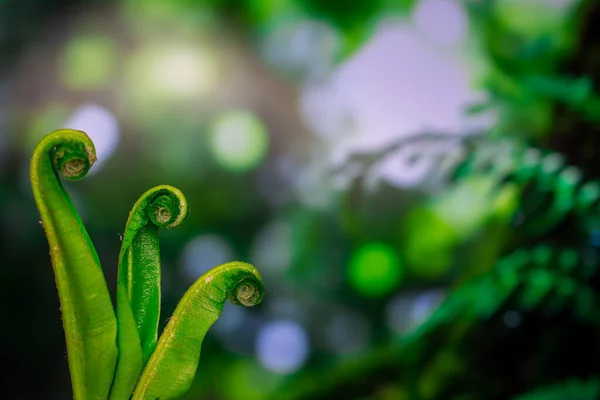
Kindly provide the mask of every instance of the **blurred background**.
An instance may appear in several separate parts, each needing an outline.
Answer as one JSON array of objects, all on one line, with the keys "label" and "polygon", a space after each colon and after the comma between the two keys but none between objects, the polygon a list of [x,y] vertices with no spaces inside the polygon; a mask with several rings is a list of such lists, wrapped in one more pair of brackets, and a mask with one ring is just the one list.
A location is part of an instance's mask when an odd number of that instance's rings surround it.
[{"label": "blurred background", "polygon": [[600,211],[600,91],[600,2],[587,0],[83,0],[3,0],[0,8],[0,399],[64,399],[72,398],[58,301],[45,238],[28,181],[28,161],[39,138],[59,127],[85,130],[97,145],[98,161],[83,181],[65,183],[98,251],[113,296],[120,239],[131,206],[146,189],[162,183],[180,187],[190,203],[190,216],[181,226],[161,233],[163,268],[163,322],[192,282],[213,266],[236,259],[254,263],[263,275],[267,292],[262,304],[251,309],[227,305],[205,340],[195,382],[185,399],[244,400],[356,399],[363,400],[454,399],[588,400],[600,398]]}]

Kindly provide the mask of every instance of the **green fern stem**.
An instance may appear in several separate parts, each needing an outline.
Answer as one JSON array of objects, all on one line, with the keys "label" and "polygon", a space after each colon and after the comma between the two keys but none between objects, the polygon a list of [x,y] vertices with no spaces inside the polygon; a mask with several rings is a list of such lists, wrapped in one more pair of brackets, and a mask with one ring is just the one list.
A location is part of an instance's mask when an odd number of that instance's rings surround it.
[{"label": "green fern stem", "polygon": [[170,228],[179,225],[188,214],[188,204],[182,193],[172,186],[162,185],[153,188],[144,193],[135,204],[129,215],[119,257],[117,291],[118,340],[120,353],[110,400],[128,399],[144,365],[156,347],[160,313],[161,291],[161,272],[159,242],[159,228],[164,227]]},{"label": "green fern stem", "polygon": [[59,173],[69,180],[78,180],[83,178],[96,160],[94,145],[87,135],[81,131],[62,129],[53,132],[44,137],[37,146],[31,159],[30,176],[33,193],[47,238],[60,302],[74,396],[76,400],[98,399],[103,400],[107,398],[113,377],[117,357],[116,334],[116,318],[97,253],[73,204],[59,178]]},{"label": "green fern stem", "polygon": [[200,277],[188,290],[180,301],[159,340],[156,348],[144,369],[133,394],[132,400],[155,399],[167,400],[181,397],[189,388],[193,380],[199,360],[202,342],[208,330],[221,314],[225,301],[229,298],[232,303],[245,306],[253,306],[261,302],[264,294],[264,290],[260,274],[252,265],[241,262],[230,262],[212,269]]}]

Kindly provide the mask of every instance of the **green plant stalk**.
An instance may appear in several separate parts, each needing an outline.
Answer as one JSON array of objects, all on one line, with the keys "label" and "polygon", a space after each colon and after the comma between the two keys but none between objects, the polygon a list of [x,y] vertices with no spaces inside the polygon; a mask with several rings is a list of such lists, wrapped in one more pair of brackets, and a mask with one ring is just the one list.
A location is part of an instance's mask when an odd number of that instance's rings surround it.
[{"label": "green plant stalk", "polygon": [[253,306],[261,302],[264,294],[264,290],[260,274],[252,265],[241,262],[230,262],[212,269],[200,277],[188,290],[180,301],[159,340],[156,348],[145,367],[133,393],[132,400],[158,399],[163,400],[174,399],[183,395],[191,386],[199,361],[202,342],[208,330],[221,314],[225,301],[229,298],[232,303],[245,306]]},{"label": "green plant stalk", "polygon": [[76,400],[98,399],[103,400],[108,396],[114,374],[118,351],[116,341],[117,328],[115,314],[97,253],[70,198],[59,179],[58,171],[68,180],[78,180],[84,177],[96,159],[94,145],[87,135],[81,131],[62,129],[53,132],[44,137],[37,146],[31,159],[30,176],[34,198],[39,211],[50,248],[50,253],[60,302],[74,396]]},{"label": "green plant stalk", "polygon": [[143,367],[143,359],[142,350],[133,314],[123,285],[118,282],[116,295],[117,305],[117,320],[118,322],[117,343],[119,351],[115,374],[110,392],[109,400],[128,400],[130,397],[137,380]]},{"label": "green plant stalk", "polygon": [[161,185],[146,191],[135,204],[128,219],[119,258],[118,282],[124,286],[132,309],[140,339],[145,362],[156,347],[160,313],[161,289],[160,284],[161,272],[160,268],[159,227],[169,228],[177,226],[188,216],[188,204],[182,193],[176,188],[166,185]]},{"label": "green plant stalk", "polygon": [[117,310],[119,358],[110,398],[112,400],[129,399],[142,368],[156,347],[158,326],[160,317],[161,281],[159,239],[159,227],[169,228],[179,225],[188,214],[188,204],[182,193],[172,186],[162,185],[153,188],[144,193],[132,208],[127,222],[119,257],[117,291]]}]

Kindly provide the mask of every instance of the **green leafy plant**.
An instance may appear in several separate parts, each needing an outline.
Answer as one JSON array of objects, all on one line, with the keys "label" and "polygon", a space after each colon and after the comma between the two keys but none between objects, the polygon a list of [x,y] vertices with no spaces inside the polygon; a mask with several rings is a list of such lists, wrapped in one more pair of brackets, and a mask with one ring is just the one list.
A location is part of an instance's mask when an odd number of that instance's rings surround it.
[{"label": "green leafy plant", "polygon": [[76,400],[98,399],[172,399],[183,395],[190,388],[199,360],[202,342],[208,329],[218,318],[227,299],[238,305],[254,306],[262,300],[264,290],[260,274],[252,265],[241,262],[230,262],[216,267],[199,278],[183,296],[162,334],[158,338],[158,327],[160,315],[160,277],[159,228],[174,227],[184,220],[188,212],[187,201],[178,189],[166,185],[158,186],[144,193],[135,204],[127,222],[118,263],[118,276],[115,313],[97,253],[76,210],[58,175],[74,181],[83,178],[96,160],[94,145],[85,132],[63,129],[50,133],[40,141],[32,156],[30,177],[34,196],[48,241],[60,302],[74,396]]},{"label": "green leafy plant", "polygon": [[[470,257],[461,258],[446,299],[426,319],[410,330],[391,338],[390,342],[371,349],[367,353],[348,360],[333,361],[322,367],[322,371],[299,374],[280,387],[269,399],[310,400],[335,398],[337,393],[352,393],[344,398],[469,399],[598,399],[597,365],[582,367],[579,371],[547,376],[551,365],[562,358],[555,349],[578,340],[585,343],[587,333],[593,338],[600,324],[600,300],[597,289],[598,269],[597,236],[600,225],[600,181],[586,178],[584,172],[567,162],[560,153],[504,141],[473,137],[463,141],[465,147],[471,147],[460,160],[454,160],[447,172],[449,187],[434,200],[442,199],[461,185],[484,178],[485,190],[469,192],[476,196],[472,203],[484,203],[489,212],[474,232],[480,237],[500,225],[507,235],[497,239],[488,239],[487,247],[494,240],[498,243],[489,257],[476,256],[482,241],[459,239]],[[503,375],[503,382],[494,387],[500,370],[493,366],[507,349],[524,353],[523,359],[534,359],[539,365],[540,374]],[[366,171],[395,149],[391,146],[383,151],[353,155],[353,161]],[[527,336],[533,323],[554,329],[540,329],[532,344]],[[419,139],[408,138],[397,142],[398,148]],[[595,350],[592,344],[586,344],[583,355]],[[382,388],[393,388],[399,392],[389,395]],[[418,223],[434,225],[421,216]],[[479,268],[470,270],[464,267],[470,263]],[[432,257],[432,251],[419,253]],[[361,173],[353,180],[360,183]],[[472,216],[476,207],[469,207]]]}]

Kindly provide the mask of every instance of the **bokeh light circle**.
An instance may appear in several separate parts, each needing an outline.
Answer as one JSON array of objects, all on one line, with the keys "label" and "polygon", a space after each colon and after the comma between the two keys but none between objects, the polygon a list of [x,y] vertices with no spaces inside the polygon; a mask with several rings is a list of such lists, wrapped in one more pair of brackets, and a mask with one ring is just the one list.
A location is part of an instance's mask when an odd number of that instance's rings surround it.
[{"label": "bokeh light circle", "polygon": [[368,348],[372,333],[372,326],[368,319],[361,315],[353,311],[344,311],[336,310],[335,314],[329,318],[326,324],[324,324],[325,332],[325,343],[332,353],[340,355],[357,354]]},{"label": "bokeh light circle", "polygon": [[250,258],[253,264],[261,266],[261,272],[263,276],[268,275],[278,275],[285,271],[291,264],[293,260],[293,245],[292,228],[288,222],[284,220],[274,220],[261,229],[255,237],[252,245]]},{"label": "bokeh light circle", "polygon": [[291,321],[277,321],[265,325],[260,331],[257,338],[256,346],[256,350],[259,361],[265,369],[278,374],[288,374],[296,371],[303,366],[307,359],[309,352],[309,344],[308,337],[304,329],[298,323]]},{"label": "bokeh light circle", "polygon": [[187,243],[183,249],[181,259],[183,272],[188,279],[193,282],[199,277],[211,269],[221,264],[231,261],[235,258],[233,250],[225,239],[215,234],[204,234],[196,237]]},{"label": "bokeh light circle", "polygon": [[203,102],[215,91],[219,84],[220,75],[219,54],[208,46],[201,43],[167,43],[146,44],[128,58],[125,71],[123,92],[126,100],[128,110],[141,116],[146,119],[163,109],[167,104],[187,104],[198,101]]},{"label": "bokeh light circle", "polygon": [[360,247],[352,256],[349,267],[349,276],[350,284],[358,291],[367,296],[376,297],[388,294],[398,286],[402,278],[402,272],[401,263],[396,253],[392,248],[385,244],[377,242],[371,242]]},{"label": "bokeh light circle", "polygon": [[75,110],[64,124],[66,128],[84,131],[92,140],[96,149],[97,159],[90,171],[88,175],[99,171],[101,165],[105,163],[112,155],[118,146],[120,139],[120,130],[118,121],[115,115],[109,110],[97,104],[91,103],[82,106]]},{"label": "bokeh light circle", "polygon": [[435,288],[421,292],[401,293],[393,297],[386,306],[386,321],[389,329],[397,335],[402,336],[412,332],[426,322],[442,303],[446,297],[446,291],[440,288]]},{"label": "bokeh light circle", "polygon": [[505,325],[509,328],[515,328],[519,326],[521,324],[522,320],[521,314],[516,311],[512,310],[510,310],[505,313],[502,318]]},{"label": "bokeh light circle", "polygon": [[249,112],[240,110],[235,110],[223,114],[217,118],[212,127],[210,138],[210,147],[213,155],[218,164],[228,170],[236,172],[242,172],[250,170],[257,166],[264,158],[268,150],[269,138],[263,123],[253,114]]}]

